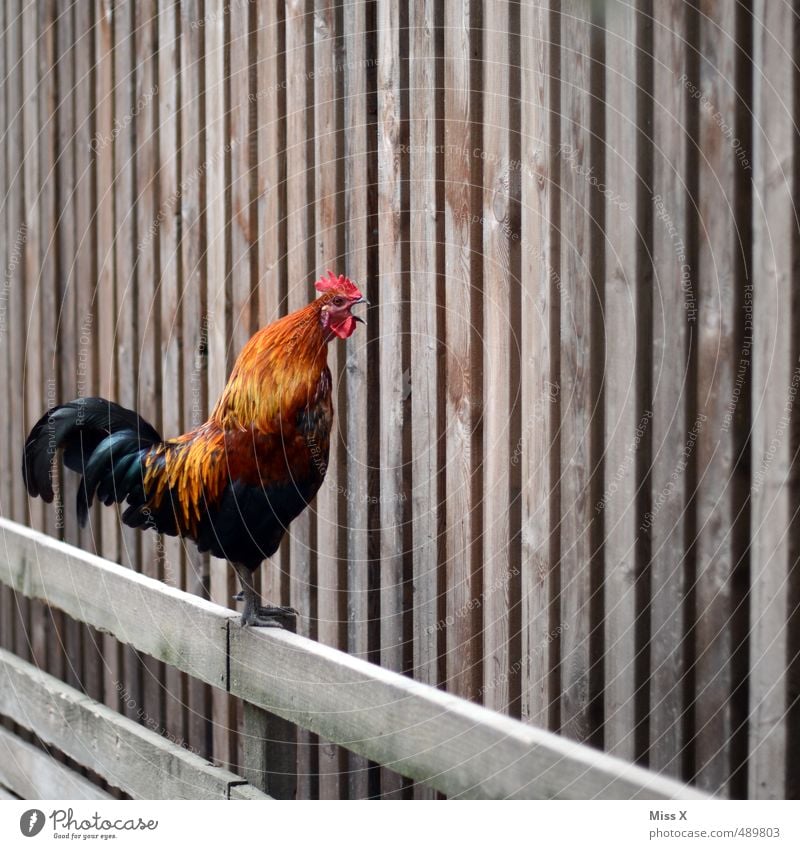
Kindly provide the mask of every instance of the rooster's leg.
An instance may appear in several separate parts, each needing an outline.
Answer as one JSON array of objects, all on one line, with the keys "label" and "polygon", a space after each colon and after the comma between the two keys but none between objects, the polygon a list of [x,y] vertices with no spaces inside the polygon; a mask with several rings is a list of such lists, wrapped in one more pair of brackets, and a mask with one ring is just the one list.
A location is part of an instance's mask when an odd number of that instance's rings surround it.
[{"label": "rooster's leg", "polygon": [[242,585],[241,599],[246,602],[241,621],[242,625],[247,625],[263,627],[277,627],[295,631],[297,612],[292,608],[286,607],[262,606],[260,598],[253,585],[253,570],[242,564],[233,564]]}]

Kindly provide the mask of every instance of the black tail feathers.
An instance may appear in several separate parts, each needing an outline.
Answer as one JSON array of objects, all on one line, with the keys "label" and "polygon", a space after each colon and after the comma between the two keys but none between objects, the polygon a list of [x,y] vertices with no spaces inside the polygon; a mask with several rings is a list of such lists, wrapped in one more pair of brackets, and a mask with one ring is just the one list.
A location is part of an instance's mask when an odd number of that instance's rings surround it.
[{"label": "black tail feathers", "polygon": [[52,462],[57,451],[62,448],[64,464],[70,469],[83,475],[77,498],[77,513],[81,525],[85,525],[95,492],[105,504],[123,501],[132,489],[141,488],[141,458],[152,445],[162,441],[159,433],[135,412],[101,398],[80,398],[48,410],[31,430],[24,447],[22,466],[22,474],[28,493],[33,497],[40,496],[48,503],[53,501]]}]

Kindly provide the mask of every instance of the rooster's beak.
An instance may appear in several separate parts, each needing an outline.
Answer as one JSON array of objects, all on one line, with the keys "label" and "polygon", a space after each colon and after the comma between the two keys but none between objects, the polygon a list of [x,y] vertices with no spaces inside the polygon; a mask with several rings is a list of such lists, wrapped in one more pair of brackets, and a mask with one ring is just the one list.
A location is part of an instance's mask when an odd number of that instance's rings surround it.
[{"label": "rooster's beak", "polygon": [[[353,302],[352,306],[364,304],[368,307],[370,306],[370,302],[363,296],[357,300]],[[356,321],[366,325],[366,321],[358,315],[352,315],[352,316]]]}]

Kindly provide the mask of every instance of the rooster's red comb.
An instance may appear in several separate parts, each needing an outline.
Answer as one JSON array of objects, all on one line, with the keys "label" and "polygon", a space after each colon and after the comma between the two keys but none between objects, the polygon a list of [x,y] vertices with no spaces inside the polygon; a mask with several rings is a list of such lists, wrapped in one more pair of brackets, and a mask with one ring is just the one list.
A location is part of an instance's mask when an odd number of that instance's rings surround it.
[{"label": "rooster's red comb", "polygon": [[355,298],[363,297],[362,293],[350,279],[343,275],[335,275],[332,271],[328,270],[328,276],[320,278],[315,285],[316,290],[320,292],[330,292],[334,291],[345,296]]}]

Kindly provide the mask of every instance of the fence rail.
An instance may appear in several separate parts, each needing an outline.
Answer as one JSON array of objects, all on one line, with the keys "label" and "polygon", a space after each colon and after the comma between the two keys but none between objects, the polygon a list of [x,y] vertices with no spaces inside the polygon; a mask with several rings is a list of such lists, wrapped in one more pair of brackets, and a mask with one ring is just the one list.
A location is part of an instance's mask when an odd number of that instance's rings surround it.
[{"label": "fence rail", "polygon": [[[703,798],[694,789],[502,715],[289,632],[241,627],[235,613],[9,521],[0,519],[0,580],[25,597],[43,601],[147,654],[382,765],[455,798]],[[162,792],[165,797],[193,792],[225,796],[241,779],[198,762],[199,758],[149,732],[4,651],[0,655],[0,680],[7,684],[0,699],[0,712],[23,725],[79,762],[139,793]],[[109,732],[120,736],[111,746]]]},{"label": "fence rail", "polygon": [[[10,653],[0,649],[0,713],[34,734],[42,742],[53,747],[133,798],[194,799],[269,798],[235,774],[210,763],[181,745],[119,714]],[[42,788],[36,785],[38,774],[30,777],[32,784],[38,787],[37,798],[71,798],[68,783],[55,796],[45,797]],[[0,776],[0,781],[19,793],[18,782]]]}]

